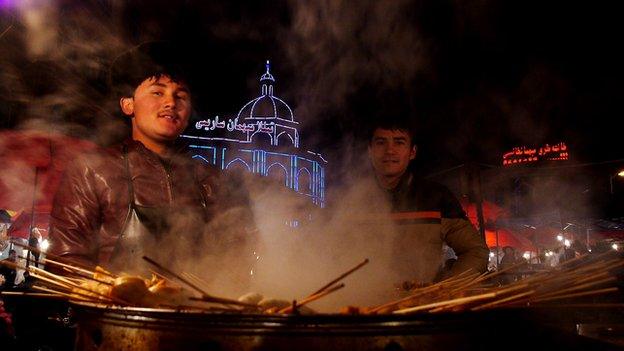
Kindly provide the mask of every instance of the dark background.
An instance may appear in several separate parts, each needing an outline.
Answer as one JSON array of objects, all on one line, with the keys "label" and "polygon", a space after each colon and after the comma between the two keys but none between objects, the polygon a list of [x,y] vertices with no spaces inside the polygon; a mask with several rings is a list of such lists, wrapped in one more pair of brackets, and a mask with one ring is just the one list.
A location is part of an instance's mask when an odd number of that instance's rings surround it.
[{"label": "dark background", "polygon": [[[95,45],[111,35],[124,43],[97,51],[74,55],[98,60],[99,68],[68,75],[67,58],[29,57],[23,45],[27,39],[14,1],[3,1],[2,28],[13,26],[0,40],[4,53],[3,70],[10,65],[14,74],[6,79],[0,99],[1,128],[17,128],[30,118],[27,105],[48,94],[59,94],[69,79],[79,80],[85,95],[66,104],[47,115],[57,123],[72,124],[71,132],[88,136],[104,119],[95,105],[104,105],[106,68],[115,50],[151,40],[169,40],[179,45],[179,54],[192,70],[196,119],[233,115],[249,100],[258,95],[257,79],[264,70],[264,60],[271,59],[277,94],[292,106],[301,125],[302,144],[308,149],[320,151],[330,159],[330,167],[336,167],[357,141],[364,139],[366,127],[373,118],[384,118],[384,110],[405,116],[416,126],[420,153],[415,166],[428,175],[461,164],[502,165],[502,154],[515,146],[567,142],[572,159],[568,164],[593,163],[624,158],[624,148],[620,148],[623,110],[621,102],[624,57],[619,49],[622,32],[621,15],[613,1],[574,2],[564,1],[454,1],[436,0],[392,1],[161,1],[71,1],[57,2],[61,45]],[[620,166],[610,162],[599,171],[608,174]],[[97,19],[103,24],[88,26]]]}]

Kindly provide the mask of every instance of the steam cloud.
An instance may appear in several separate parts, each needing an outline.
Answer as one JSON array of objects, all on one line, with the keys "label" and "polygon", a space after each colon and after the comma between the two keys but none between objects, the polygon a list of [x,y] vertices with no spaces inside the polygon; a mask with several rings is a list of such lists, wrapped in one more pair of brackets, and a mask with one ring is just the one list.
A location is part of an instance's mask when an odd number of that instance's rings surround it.
[{"label": "steam cloud", "polygon": [[[346,186],[334,188],[328,198],[341,199],[330,214],[316,215],[319,219],[294,233],[284,225],[283,219],[299,215],[292,210],[304,208],[308,205],[285,191],[277,191],[274,185],[253,180],[248,183],[261,242],[257,247],[247,247],[239,251],[257,261],[251,288],[242,284],[245,259],[230,252],[207,257],[200,262],[182,262],[182,266],[211,282],[214,294],[236,294],[250,288],[267,295],[288,300],[304,296],[363,259],[370,258],[372,262],[346,281],[348,287],[314,306],[327,310],[346,304],[369,304],[383,302],[392,292],[391,284],[399,280],[392,263],[390,243],[394,234],[391,223],[386,223],[383,233],[354,227],[347,219],[359,210],[365,210],[357,200],[364,190],[355,178],[366,171],[367,162],[364,150],[355,148],[352,136],[346,136],[335,150],[346,167],[330,166]],[[53,130],[72,135],[87,137],[102,144],[109,144],[120,139],[126,131],[122,122],[113,116],[117,102],[108,100],[105,84],[105,72],[115,56],[131,45],[123,36],[123,30],[111,15],[120,8],[103,6],[98,2],[85,2],[80,5],[50,1],[25,1],[3,13],[0,30],[0,68],[1,92],[12,108],[6,114],[14,117],[6,126],[27,129]],[[276,36],[283,41],[286,57],[297,72],[294,105],[303,125],[309,129],[322,119],[340,115],[349,108],[349,97],[364,87],[406,89],[419,74],[432,69],[430,45],[414,24],[414,2],[409,0],[389,1],[366,0],[355,3],[344,0],[292,1],[288,2],[291,12],[291,25],[280,28]],[[464,121],[479,121],[473,125],[459,125],[443,143],[458,160],[466,157],[465,149],[472,141],[465,128],[480,128],[492,121],[477,116],[492,115],[504,120],[518,139],[524,142],[547,134],[547,124],[539,120],[558,108],[547,102],[564,100],[566,92],[557,77],[551,77],[556,95],[551,98],[547,88],[537,93],[533,89],[540,84],[541,70],[526,76],[514,94],[500,93],[495,89],[479,89],[477,93],[452,101],[450,109]],[[259,40],[263,33],[257,30],[246,31],[236,22],[221,24],[215,29],[217,37],[227,37],[233,33],[248,40]],[[11,172],[2,172],[2,180],[13,188],[21,188],[32,182],[23,177],[25,165],[19,165]],[[239,218],[240,213],[235,210],[220,214],[212,225],[227,234],[228,223]],[[496,138],[483,140],[483,148],[500,152],[505,141]],[[148,22],[142,38],[160,35],[158,22]],[[540,95],[539,104],[544,110],[527,108],[535,93]],[[444,116],[445,111],[434,111],[434,117]],[[16,151],[3,149],[0,142],[0,154]],[[535,122],[527,129],[526,120]],[[388,206],[380,199],[378,207]]]},{"label": "steam cloud", "polygon": [[296,111],[299,116],[311,116],[307,123],[311,124],[318,123],[318,119],[328,114],[334,115],[338,112],[343,112],[349,97],[367,84],[374,84],[376,89],[407,87],[419,72],[426,68],[427,62],[426,47],[413,22],[413,2],[408,0],[394,1],[375,1],[369,0],[358,2],[357,6],[348,1],[321,0],[323,1],[289,1],[292,11],[292,27],[286,28],[283,35],[288,57],[300,73],[296,78],[297,84]]}]

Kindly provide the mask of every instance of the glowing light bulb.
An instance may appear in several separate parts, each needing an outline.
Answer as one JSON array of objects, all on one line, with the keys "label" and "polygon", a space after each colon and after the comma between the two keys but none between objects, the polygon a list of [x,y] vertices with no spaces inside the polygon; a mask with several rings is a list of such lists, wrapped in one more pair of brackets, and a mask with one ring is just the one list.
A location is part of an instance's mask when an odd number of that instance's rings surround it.
[{"label": "glowing light bulb", "polygon": [[615,243],[610,247],[614,248],[612,249],[617,251],[618,249],[618,245]]},{"label": "glowing light bulb", "polygon": [[556,239],[559,241],[563,241],[564,239],[562,235],[560,234],[556,236]]},{"label": "glowing light bulb", "polygon": [[50,244],[48,240],[46,239],[42,240],[41,239],[39,246],[40,244],[40,249],[45,252],[49,248]]},{"label": "glowing light bulb", "polygon": [[566,239],[564,240],[564,244],[566,247],[570,247],[571,245],[571,244],[570,240]]},{"label": "glowing light bulb", "polygon": [[526,260],[530,259],[531,255],[529,252],[525,252],[523,255],[523,258],[528,259]]},{"label": "glowing light bulb", "polygon": [[489,258],[490,256],[491,258],[495,257],[495,254],[492,252],[490,252],[489,254]]}]

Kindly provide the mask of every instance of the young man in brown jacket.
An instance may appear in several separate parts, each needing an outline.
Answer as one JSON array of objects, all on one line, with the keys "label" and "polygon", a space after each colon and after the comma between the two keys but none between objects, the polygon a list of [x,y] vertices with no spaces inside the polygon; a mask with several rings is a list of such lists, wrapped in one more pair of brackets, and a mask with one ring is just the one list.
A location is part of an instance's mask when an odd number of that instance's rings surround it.
[{"label": "young man in brown jacket", "polygon": [[[146,272],[142,256],[146,255],[173,268],[181,261],[191,262],[206,255],[232,249],[243,252],[250,251],[246,247],[254,238],[246,234],[244,227],[229,228],[229,234],[239,231],[237,247],[217,247],[216,233],[204,233],[209,221],[213,219],[216,213],[238,207],[243,211],[247,210],[244,188],[232,186],[234,180],[225,178],[217,170],[191,158],[186,145],[179,142],[178,138],[188,124],[192,106],[191,94],[184,71],[170,59],[179,53],[160,43],[141,45],[120,56],[113,65],[111,72],[112,87],[124,116],[131,120],[132,136],[120,144],[79,157],[69,166],[56,194],[52,213],[49,252],[79,264],[89,266],[100,265],[117,271]],[[231,237],[221,241],[236,242]]]}]

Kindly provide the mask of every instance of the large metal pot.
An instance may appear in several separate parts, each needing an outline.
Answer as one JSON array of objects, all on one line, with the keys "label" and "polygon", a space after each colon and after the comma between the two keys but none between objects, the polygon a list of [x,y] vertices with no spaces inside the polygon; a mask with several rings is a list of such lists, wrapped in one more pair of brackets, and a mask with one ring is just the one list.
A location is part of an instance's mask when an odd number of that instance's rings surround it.
[{"label": "large metal pot", "polygon": [[399,316],[395,315],[361,316],[335,315],[274,315],[219,313],[142,308],[115,308],[86,303],[75,303],[74,307],[78,324],[76,344],[76,350],[302,350],[474,350],[492,349],[513,340],[512,349],[524,347],[564,347],[568,349],[606,349],[599,343],[591,342],[571,333],[565,333],[533,321],[531,315],[524,311],[501,311],[481,313],[460,313]]}]

